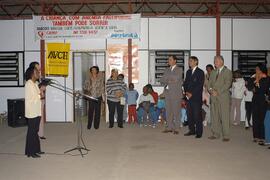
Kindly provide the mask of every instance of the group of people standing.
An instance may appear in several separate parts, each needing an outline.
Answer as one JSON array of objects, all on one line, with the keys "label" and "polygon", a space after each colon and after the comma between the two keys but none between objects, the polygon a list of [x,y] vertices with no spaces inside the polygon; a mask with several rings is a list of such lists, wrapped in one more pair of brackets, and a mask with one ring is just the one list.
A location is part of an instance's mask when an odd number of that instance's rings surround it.
[{"label": "group of people standing", "polygon": [[[231,73],[224,65],[224,60],[222,56],[216,56],[214,62],[216,68],[214,71],[211,65],[206,67],[209,68],[209,72],[205,77],[204,71],[198,67],[199,61],[196,56],[191,56],[188,62],[190,67],[185,76],[184,83],[182,76],[183,72],[181,68],[176,65],[177,61],[175,56],[170,56],[168,62],[170,67],[166,69],[163,76],[160,81],[165,87],[165,94],[166,114],[168,125],[163,132],[166,133],[173,132],[173,134],[178,134],[176,122],[180,122],[179,105],[184,96],[187,102],[187,119],[189,131],[183,135],[188,136],[195,136],[195,138],[201,138],[203,133],[203,125],[202,108],[204,103],[208,107],[210,103],[211,125],[212,135],[208,139],[216,139],[222,137],[224,141],[229,141],[229,119],[228,115],[230,110],[229,108],[230,104],[230,89],[232,80]],[[210,100],[205,98],[204,94],[210,96]]]},{"label": "group of people standing", "polygon": [[258,64],[256,67],[256,72],[247,82],[247,88],[253,92],[252,103],[252,115],[253,137],[253,141],[259,144],[260,145],[269,145],[270,143],[270,119],[269,115],[270,105],[269,97],[270,93],[270,80],[268,75],[266,66],[262,64]]},{"label": "group of people standing", "polygon": [[[241,100],[245,99],[247,126],[253,126],[253,131],[254,141],[262,145],[269,143],[269,130],[264,130],[269,127],[270,105],[268,104],[269,84],[270,83],[265,65],[257,65],[255,75],[247,80],[243,79],[239,70],[232,72],[224,65],[224,60],[222,56],[216,56],[214,59],[214,67],[210,64],[206,66],[206,74],[198,67],[199,59],[195,56],[189,57],[189,69],[186,73],[184,81],[182,76],[183,72],[182,68],[177,66],[177,60],[175,56],[170,56],[168,60],[169,68],[166,69],[160,81],[164,87],[164,91],[161,97],[155,92],[150,83],[143,88],[143,93],[140,97],[138,93],[134,88],[133,82],[127,86],[123,80],[118,74],[117,69],[112,69],[110,78],[105,83],[104,76],[99,76],[99,70],[97,66],[90,67],[90,77],[85,86],[85,91],[90,95],[98,99],[98,101],[93,100],[89,100],[88,129],[91,128],[92,121],[94,118],[94,126],[97,130],[100,120],[100,111],[101,101],[105,99],[105,91],[106,93],[109,112],[109,128],[113,128],[115,118],[117,119],[118,127],[123,129],[123,122],[127,117],[129,123],[132,121],[141,124],[150,118],[154,128],[161,114],[162,119],[166,119],[166,127],[163,133],[169,133],[178,134],[179,125],[182,114],[180,105],[184,98],[186,102],[187,125],[189,130],[184,136],[195,136],[195,138],[201,138],[203,134],[203,119],[209,119],[212,135],[208,138],[212,140],[221,138],[225,142],[230,140],[230,124],[240,125],[241,109]],[[123,118],[124,111],[128,111],[128,116]],[[161,103],[163,107],[158,108]],[[266,111],[269,105],[269,112]],[[106,83],[106,88],[103,87]],[[253,120],[251,123],[251,116]]]},{"label": "group of people standing", "polygon": [[[89,99],[88,110],[88,123],[87,128],[91,130],[93,120],[94,118],[94,128],[97,129],[99,128],[101,111],[101,105],[102,101],[105,101],[105,82],[104,77],[99,71],[98,66],[94,66],[89,69],[89,79],[85,81],[84,88],[84,92],[89,95],[96,99]],[[109,128],[113,128],[114,124],[114,120],[116,117],[119,128],[123,128],[123,118],[124,104],[122,104],[121,100],[124,96],[127,88],[120,74],[119,76],[117,69],[112,69],[110,78],[106,81],[106,89],[107,101],[109,112]]]},{"label": "group of people standing", "polygon": [[[245,106],[246,112],[245,116],[246,122],[246,129],[251,126],[253,130],[253,141],[258,143],[260,145],[270,145],[270,79],[268,75],[266,66],[263,64],[257,64],[255,74],[251,77],[244,80],[239,70],[232,72],[224,65],[224,60],[222,56],[215,56],[214,61],[215,68],[211,65],[206,66],[207,73],[205,76],[204,73],[198,66],[199,61],[197,57],[191,56],[189,59],[189,66],[190,68],[186,73],[182,88],[182,92],[175,88],[170,88],[172,83],[182,84],[181,79],[176,80],[181,76],[182,72],[179,73],[177,68],[175,72],[174,70],[175,63],[171,63],[169,57],[169,63],[170,67],[166,70],[161,80],[167,93],[165,97],[166,101],[166,111],[174,111],[170,104],[172,101],[177,104],[182,94],[187,100],[187,117],[189,130],[184,136],[190,136],[195,135],[196,138],[200,138],[203,132],[202,117],[202,110],[205,105],[210,107],[205,109],[210,111],[210,122],[212,135],[208,138],[212,140],[221,138],[225,142],[230,141],[230,124],[239,125],[240,123],[241,111],[241,103],[242,99],[245,99]],[[174,126],[169,126],[164,132],[174,132]],[[175,110],[172,114],[167,116],[168,120],[179,111]],[[173,120],[177,120],[177,116]]]},{"label": "group of people standing", "polygon": [[[201,138],[203,133],[203,123],[202,110],[203,104],[209,104],[208,102],[204,101],[203,94],[207,93],[210,97],[210,106],[211,128],[212,134],[208,139],[217,139],[221,137],[225,142],[230,140],[229,133],[229,129],[230,123],[229,119],[230,105],[230,91],[232,80],[232,76],[231,71],[224,66],[224,60],[222,56],[215,56],[214,62],[216,69],[210,68],[209,72],[206,77],[203,70],[198,67],[199,61],[196,56],[191,56],[189,59],[189,69],[186,73],[186,75],[183,83],[182,80],[182,69],[176,66],[176,57],[172,56],[168,60],[170,67],[165,72],[161,80],[161,82],[165,87],[166,110],[168,123],[168,127],[163,132],[165,133],[172,132],[177,135],[173,121],[174,122],[179,122],[179,105],[183,95],[187,101],[187,119],[189,131],[183,135],[188,136],[195,136],[195,138]],[[207,83],[204,83],[206,79]]]},{"label": "group of people standing", "polygon": [[[205,90],[211,98],[210,108],[212,136],[209,139],[216,139],[222,136],[224,141],[229,141],[230,111],[230,90],[232,82],[232,72],[224,66],[224,60],[222,56],[216,56],[214,62],[216,69],[208,73],[207,84],[206,87],[204,71],[198,67],[199,59],[193,55],[189,59],[189,64],[190,68],[186,73],[184,83],[182,78],[183,70],[177,64],[177,60],[175,56],[170,56],[168,60],[169,68],[165,70],[164,74],[160,81],[164,88],[163,96],[164,96],[166,113],[162,114],[166,121],[166,127],[163,133],[168,133],[179,134],[178,130],[181,117],[180,105],[184,95],[187,101],[187,119],[189,130],[184,136],[195,135],[196,138],[201,138],[203,133],[202,117],[203,95]],[[136,121],[141,122],[148,118],[152,119],[153,124],[157,121],[160,114],[157,107],[159,100],[158,94],[154,92],[150,83],[143,88],[143,94],[139,97],[138,92],[134,88],[134,84],[130,83],[128,89],[122,78],[119,78],[118,72],[115,68],[111,72],[111,76],[106,83],[106,89],[104,89],[104,79],[98,78],[98,67],[95,66],[90,68],[90,77],[85,86],[85,90],[90,95],[98,99],[99,101],[89,100],[88,129],[91,129],[92,120],[94,117],[94,125],[97,130],[100,119],[100,103],[103,98],[104,101],[105,91],[106,91],[109,114],[109,128],[114,127],[115,111],[117,112],[117,122],[119,128],[123,128],[123,112],[128,105],[129,123],[132,118]],[[137,100],[139,98],[139,105],[137,109]]]},{"label": "group of people standing", "polygon": [[[215,56],[214,61],[215,68],[210,64],[206,66],[207,73],[198,67],[199,59],[195,56],[191,56],[188,61],[189,69],[186,74],[183,82],[183,69],[177,66],[177,60],[175,56],[170,56],[168,60],[169,67],[165,71],[159,82],[164,86],[164,91],[159,97],[150,83],[143,87],[143,94],[139,96],[132,82],[127,86],[123,80],[124,76],[118,73],[118,69],[112,69],[110,78],[105,82],[104,75],[99,72],[98,66],[94,66],[89,69],[89,78],[84,85],[84,92],[94,98],[88,100],[88,123],[87,128],[91,129],[93,123],[95,129],[99,129],[101,114],[101,104],[105,99],[105,92],[109,111],[109,128],[113,128],[115,118],[119,128],[123,128],[123,123],[128,117],[128,122],[132,123],[146,124],[147,119],[151,119],[151,124],[155,127],[159,117],[167,122],[163,133],[169,133],[178,134],[179,124],[184,115],[183,110],[181,114],[181,102],[185,98],[188,131],[184,136],[195,136],[195,138],[201,138],[203,134],[203,109],[205,113],[205,119],[209,119],[212,133],[209,139],[213,140],[221,138],[225,142],[230,141],[230,124],[239,125],[241,114],[241,101],[245,98],[246,120],[246,127],[252,127],[253,131],[253,141],[261,145],[270,145],[270,79],[268,75],[266,66],[262,64],[256,65],[256,73],[248,79],[244,80],[239,70],[232,72],[224,65],[224,60],[222,56]],[[26,77],[25,92],[25,116],[28,121],[28,128],[26,142],[25,154],[29,157],[38,158],[42,153],[40,146],[40,139],[46,139],[44,136],[44,103],[46,86],[38,83],[41,76],[40,68],[38,62],[33,62],[29,66],[25,73]]]}]

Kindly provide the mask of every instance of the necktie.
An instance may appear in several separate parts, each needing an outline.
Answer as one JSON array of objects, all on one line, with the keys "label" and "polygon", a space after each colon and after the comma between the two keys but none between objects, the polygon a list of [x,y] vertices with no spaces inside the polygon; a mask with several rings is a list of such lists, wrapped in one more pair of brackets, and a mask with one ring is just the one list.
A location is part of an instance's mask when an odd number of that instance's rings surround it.
[{"label": "necktie", "polygon": [[218,79],[220,72],[219,71],[221,70],[217,69],[216,81]]}]

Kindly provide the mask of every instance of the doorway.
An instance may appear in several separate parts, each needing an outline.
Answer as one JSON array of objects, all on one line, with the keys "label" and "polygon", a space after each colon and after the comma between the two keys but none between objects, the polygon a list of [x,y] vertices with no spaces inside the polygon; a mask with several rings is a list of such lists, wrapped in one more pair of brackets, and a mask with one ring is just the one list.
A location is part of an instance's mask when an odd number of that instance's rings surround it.
[{"label": "doorway", "polygon": [[[89,71],[90,67],[94,66],[98,66],[100,71],[99,73],[104,73],[105,75],[105,67],[106,53],[103,51],[92,51],[88,52],[73,52],[73,86],[75,91],[78,91],[83,92],[83,89],[85,81],[89,79]],[[87,120],[87,116],[88,104],[86,99],[83,98],[79,100],[79,107],[81,111],[81,117],[83,121]],[[104,103],[102,103],[101,112],[101,121],[105,119],[105,107]],[[75,113],[75,98],[74,100],[73,107]]]}]

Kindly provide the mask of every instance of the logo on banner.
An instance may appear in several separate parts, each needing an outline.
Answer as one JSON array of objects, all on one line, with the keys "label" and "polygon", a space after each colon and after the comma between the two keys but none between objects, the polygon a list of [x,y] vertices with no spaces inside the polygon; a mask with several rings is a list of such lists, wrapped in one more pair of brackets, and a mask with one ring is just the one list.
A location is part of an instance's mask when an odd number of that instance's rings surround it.
[{"label": "logo on banner", "polygon": [[44,32],[40,31],[39,30],[38,34],[41,40],[42,38],[43,40],[44,34]]},{"label": "logo on banner", "polygon": [[68,76],[69,63],[70,45],[69,43],[47,43],[46,60],[46,68],[45,70],[47,75]]},{"label": "logo on banner", "polygon": [[62,51],[64,52],[58,51],[51,51],[48,56],[48,59],[59,59],[68,60],[68,54],[69,52]]}]

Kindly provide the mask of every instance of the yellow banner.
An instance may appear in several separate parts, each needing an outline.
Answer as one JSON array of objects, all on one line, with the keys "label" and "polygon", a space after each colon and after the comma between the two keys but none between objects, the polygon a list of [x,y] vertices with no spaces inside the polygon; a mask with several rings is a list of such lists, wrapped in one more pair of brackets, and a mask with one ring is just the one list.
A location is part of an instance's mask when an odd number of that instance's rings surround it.
[{"label": "yellow banner", "polygon": [[46,67],[45,69],[46,75],[53,75],[64,76],[68,76],[69,64],[70,45],[70,43],[47,43],[46,62]]}]

